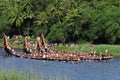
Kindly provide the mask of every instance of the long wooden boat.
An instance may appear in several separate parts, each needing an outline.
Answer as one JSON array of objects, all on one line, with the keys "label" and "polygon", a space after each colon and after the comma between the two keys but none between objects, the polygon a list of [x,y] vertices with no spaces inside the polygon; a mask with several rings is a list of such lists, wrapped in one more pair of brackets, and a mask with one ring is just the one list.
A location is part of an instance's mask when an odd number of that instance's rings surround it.
[{"label": "long wooden boat", "polygon": [[[19,52],[13,51],[15,50],[11,48],[8,42],[5,33],[4,35],[4,45],[5,47],[4,48],[7,53],[13,55],[17,57],[21,57],[33,59],[45,60],[60,61],[76,61],[87,60],[91,60],[95,61],[96,60],[100,61],[105,60],[113,59],[113,56],[109,54],[105,55],[100,55],[102,54],[98,55],[91,55],[91,53],[83,53],[69,52],[65,52],[57,51],[59,52],[51,51],[41,51],[43,50],[36,52],[30,52],[30,54],[28,54],[25,52]],[[37,45],[40,46],[40,45],[41,44]]]}]

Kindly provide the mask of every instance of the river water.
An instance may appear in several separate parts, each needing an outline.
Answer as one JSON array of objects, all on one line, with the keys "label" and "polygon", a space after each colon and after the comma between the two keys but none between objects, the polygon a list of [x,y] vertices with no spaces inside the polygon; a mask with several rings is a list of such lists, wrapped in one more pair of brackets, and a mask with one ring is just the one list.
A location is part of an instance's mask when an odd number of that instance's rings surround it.
[{"label": "river water", "polygon": [[27,73],[31,73],[32,75],[32,72],[39,76],[45,76],[45,80],[49,80],[51,77],[51,80],[54,80],[57,76],[59,79],[60,80],[120,80],[120,58],[115,58],[112,60],[105,62],[107,61],[99,62],[93,62],[85,61],[75,64],[74,64],[70,62],[67,63],[67,62],[48,61],[42,60],[27,59],[23,58],[19,58],[11,56],[12,57],[6,57],[4,56],[5,52],[4,50],[0,49],[0,72],[3,69],[10,70],[15,69],[19,72]]}]

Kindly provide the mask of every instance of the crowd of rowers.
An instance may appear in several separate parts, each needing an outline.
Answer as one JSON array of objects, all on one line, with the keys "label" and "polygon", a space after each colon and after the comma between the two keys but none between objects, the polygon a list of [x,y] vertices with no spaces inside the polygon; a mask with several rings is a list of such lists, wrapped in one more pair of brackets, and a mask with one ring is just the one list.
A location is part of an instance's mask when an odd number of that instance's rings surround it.
[{"label": "crowd of rowers", "polygon": [[32,49],[28,48],[27,42],[26,38],[23,44],[24,45],[23,48],[24,46],[24,51],[30,55],[37,58],[47,59],[54,60],[62,60],[66,61],[65,60],[69,61],[73,61],[88,60],[99,60],[111,58],[113,57],[109,54],[108,53],[107,49],[104,55],[102,53],[98,54],[100,55],[96,54],[96,51],[94,51],[90,53],[85,53],[71,52],[59,51],[55,51],[51,49],[52,48],[48,46],[48,43],[47,45],[44,39],[44,37],[45,36],[41,35],[41,41],[40,38],[35,39],[37,40],[37,45],[34,52]]},{"label": "crowd of rowers", "polygon": [[[41,38],[36,38],[37,43],[35,49],[31,49],[29,44],[28,43],[26,37],[23,43],[23,48],[24,52],[20,52],[18,53],[13,50],[15,49],[12,49],[13,54],[17,56],[30,57],[30,58],[43,59],[52,60],[67,61],[73,61],[88,60],[97,60],[110,59],[114,57],[110,55],[106,49],[106,51],[104,55],[102,53],[98,54],[96,54],[96,51],[95,51],[88,53],[71,52],[59,51],[55,51],[51,49],[51,46],[50,48],[46,42],[45,41],[44,36],[42,33]],[[7,42],[6,38],[5,41]],[[10,48],[9,46],[6,47]]]},{"label": "crowd of rowers", "polygon": [[101,54],[91,53],[84,53],[70,52],[58,51],[54,52],[56,51],[46,52],[47,51],[43,52],[44,51],[40,52],[32,52],[29,54],[23,54],[24,57],[27,56],[25,57],[29,56],[35,58],[42,59],[46,59],[50,60],[48,59],[53,60],[68,61],[73,61],[88,60],[102,60],[105,59],[103,60],[107,59],[106,60],[109,59],[113,58],[114,57],[108,54],[103,55],[100,53]]}]

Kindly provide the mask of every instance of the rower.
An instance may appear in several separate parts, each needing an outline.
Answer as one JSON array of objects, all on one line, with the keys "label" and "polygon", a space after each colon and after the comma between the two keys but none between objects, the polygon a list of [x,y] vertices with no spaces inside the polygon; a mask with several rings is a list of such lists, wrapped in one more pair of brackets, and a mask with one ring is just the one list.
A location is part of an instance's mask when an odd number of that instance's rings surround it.
[{"label": "rower", "polygon": [[108,53],[108,50],[105,50],[105,53]]},{"label": "rower", "polygon": [[[26,37],[23,43],[23,50],[27,53],[31,53],[33,51],[30,49],[30,45],[28,45]],[[29,47],[29,48],[28,49],[28,47]]]},{"label": "rower", "polygon": [[100,62],[102,59],[102,52],[100,52]]},{"label": "rower", "polygon": [[105,55],[108,55],[108,50],[105,50]]},{"label": "rower", "polygon": [[94,51],[93,56],[96,57],[96,51]]},{"label": "rower", "polygon": [[40,48],[42,48],[41,45],[40,38],[37,38],[37,48],[36,48],[39,53],[42,49]]}]

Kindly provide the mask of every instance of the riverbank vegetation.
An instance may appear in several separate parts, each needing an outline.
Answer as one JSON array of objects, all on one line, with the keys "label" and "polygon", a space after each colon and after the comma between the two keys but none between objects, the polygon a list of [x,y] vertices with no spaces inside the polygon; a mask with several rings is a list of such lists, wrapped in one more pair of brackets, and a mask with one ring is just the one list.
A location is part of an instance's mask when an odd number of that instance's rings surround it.
[{"label": "riverbank vegetation", "polygon": [[57,42],[58,43],[64,42],[67,43],[71,42],[74,43],[78,43],[82,41],[86,41],[99,44],[120,44],[120,7],[120,0],[0,0],[0,33],[1,35],[4,31],[5,32],[11,37],[11,36],[20,34],[24,36],[26,35],[35,36],[39,36],[42,32],[46,37],[46,38],[49,42],[53,43]]},{"label": "riverbank vegetation", "polygon": [[[13,69],[9,71],[6,71],[4,68],[0,73],[0,80],[60,80],[59,76],[55,76],[57,77],[53,79],[52,77],[51,77],[47,79],[43,76],[44,75],[39,76],[35,73],[33,71],[30,75],[30,73],[23,73],[19,71]],[[66,78],[65,80],[67,80]]]},{"label": "riverbank vegetation", "polygon": [[65,47],[67,46],[59,46],[55,47],[55,50],[62,51],[73,51],[82,53],[87,52],[91,52],[96,51],[96,52],[98,55],[101,51],[103,55],[104,53],[105,55],[105,51],[108,50],[108,53],[113,55],[115,57],[120,57],[120,48],[119,50],[120,46],[118,45],[106,45],[104,44],[94,45],[94,47],[91,47],[91,44],[79,44],[79,46],[72,46],[74,47],[69,46]]},{"label": "riverbank vegetation", "polygon": [[[0,80],[32,80],[33,78],[26,74],[25,75],[15,70],[8,71],[2,70],[4,71],[0,72]],[[42,79],[38,79],[38,77],[34,77],[34,80],[45,80],[41,78]],[[33,73],[33,75],[34,75],[34,74]]]}]

